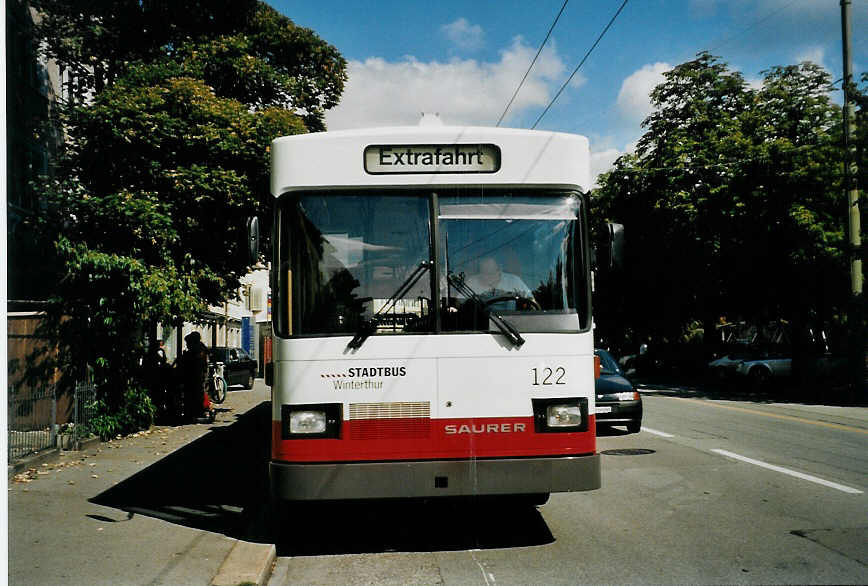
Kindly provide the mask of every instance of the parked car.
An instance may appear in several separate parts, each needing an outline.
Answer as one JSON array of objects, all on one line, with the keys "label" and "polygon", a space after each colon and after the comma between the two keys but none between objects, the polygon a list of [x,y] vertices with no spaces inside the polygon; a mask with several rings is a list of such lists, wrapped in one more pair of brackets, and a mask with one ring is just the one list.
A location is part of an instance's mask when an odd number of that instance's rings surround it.
[{"label": "parked car", "polygon": [[599,357],[601,365],[600,377],[595,380],[596,402],[595,410],[597,426],[626,425],[628,433],[636,433],[640,430],[643,411],[641,396],[634,388],[631,382],[625,377],[623,371],[613,357],[606,350],[596,349],[594,354]]},{"label": "parked car", "polygon": [[638,377],[652,377],[663,376],[668,378],[701,375],[712,354],[707,346],[698,342],[680,343],[672,343],[660,342],[651,344],[642,344],[637,354],[625,355],[618,361],[625,375]]},{"label": "parked car", "polygon": [[211,362],[224,362],[224,376],[228,386],[239,385],[246,389],[252,388],[258,369],[258,363],[245,351],[241,348],[235,347],[215,346],[210,351],[210,358]]},{"label": "parked car", "polygon": [[787,377],[792,374],[792,359],[781,354],[769,353],[762,357],[755,357],[740,361],[735,371],[740,375],[747,376],[753,384],[759,387],[766,385],[773,379]]},{"label": "parked car", "polygon": [[735,376],[738,368],[741,363],[756,356],[757,355],[749,352],[741,351],[743,352],[731,352],[708,363],[708,367],[711,374],[712,378],[720,382],[724,382],[729,380]]}]

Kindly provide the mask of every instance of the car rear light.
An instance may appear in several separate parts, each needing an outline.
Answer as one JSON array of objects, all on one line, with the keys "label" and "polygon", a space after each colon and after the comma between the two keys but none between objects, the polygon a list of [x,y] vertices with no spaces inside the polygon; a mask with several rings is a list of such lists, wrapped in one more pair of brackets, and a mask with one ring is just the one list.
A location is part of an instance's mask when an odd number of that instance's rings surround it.
[{"label": "car rear light", "polygon": [[640,393],[633,391],[629,392],[622,392],[616,393],[617,400],[621,401],[640,400]]}]

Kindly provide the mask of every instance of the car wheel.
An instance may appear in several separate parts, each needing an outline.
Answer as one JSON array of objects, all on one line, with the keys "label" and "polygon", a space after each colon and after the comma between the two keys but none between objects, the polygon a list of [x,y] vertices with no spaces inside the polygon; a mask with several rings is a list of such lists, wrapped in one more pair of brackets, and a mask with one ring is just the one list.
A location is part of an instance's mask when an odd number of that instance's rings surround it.
[{"label": "car wheel", "polygon": [[628,433],[637,433],[640,431],[641,427],[641,422],[639,421],[635,421],[627,424],[626,428],[627,428]]},{"label": "car wheel", "polygon": [[254,376],[252,372],[248,372],[247,376],[243,385],[244,390],[248,390],[252,388],[254,384]]}]

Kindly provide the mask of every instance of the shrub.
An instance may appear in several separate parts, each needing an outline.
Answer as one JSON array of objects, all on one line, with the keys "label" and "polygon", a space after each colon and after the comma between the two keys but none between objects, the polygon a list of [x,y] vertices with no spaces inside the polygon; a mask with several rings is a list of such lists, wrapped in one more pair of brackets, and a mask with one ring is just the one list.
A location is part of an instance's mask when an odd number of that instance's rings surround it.
[{"label": "shrub", "polygon": [[105,441],[118,435],[126,435],[149,428],[153,422],[156,409],[146,391],[139,388],[132,388],[124,393],[123,401],[117,410],[112,411],[104,399],[98,400],[95,405],[97,413],[90,425],[91,431]]}]

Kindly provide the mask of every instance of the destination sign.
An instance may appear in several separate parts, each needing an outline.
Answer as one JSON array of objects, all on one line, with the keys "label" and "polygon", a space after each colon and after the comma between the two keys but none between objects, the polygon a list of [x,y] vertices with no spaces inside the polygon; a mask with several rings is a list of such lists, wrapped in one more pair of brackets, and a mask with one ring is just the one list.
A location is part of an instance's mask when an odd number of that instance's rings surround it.
[{"label": "destination sign", "polygon": [[493,144],[461,144],[444,145],[374,145],[366,147],[364,153],[365,170],[370,174],[414,174],[425,173],[429,174],[446,173],[494,173],[500,169],[501,159],[500,147]]}]

